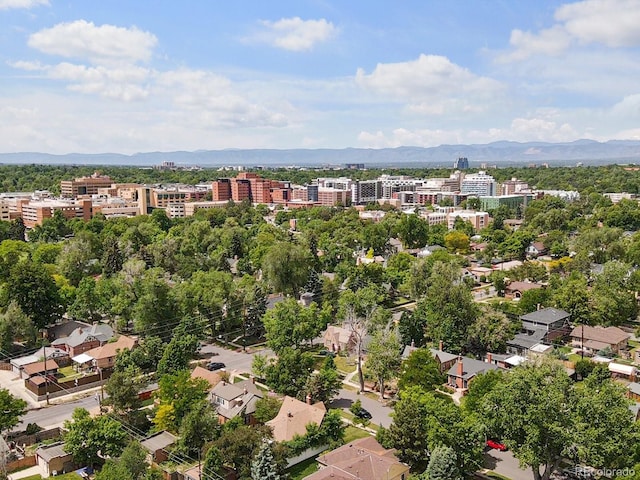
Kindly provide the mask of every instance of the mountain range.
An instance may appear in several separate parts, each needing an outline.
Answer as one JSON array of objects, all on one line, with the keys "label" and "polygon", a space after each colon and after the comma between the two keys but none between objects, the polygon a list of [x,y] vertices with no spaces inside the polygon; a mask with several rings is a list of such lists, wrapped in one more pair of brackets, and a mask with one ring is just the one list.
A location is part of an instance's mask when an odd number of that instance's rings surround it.
[{"label": "mountain range", "polygon": [[136,153],[131,155],[112,153],[90,154],[70,154],[58,155],[31,152],[13,153],[0,153],[0,163],[15,164],[113,165],[133,165],[147,167],[160,164],[165,161],[174,162],[178,167],[198,166],[203,168],[230,165],[275,167],[298,166],[302,167],[325,166],[339,166],[347,164],[362,164],[373,167],[451,167],[458,157],[468,157],[471,168],[483,165],[512,166],[547,163],[551,166],[574,165],[578,163],[585,165],[599,165],[615,163],[640,163],[640,140],[614,140],[603,142],[588,140],[577,141],[562,143],[500,141],[487,144],[457,145],[443,145],[435,147],[405,147],[374,149],[353,148],[337,149],[237,149]]}]

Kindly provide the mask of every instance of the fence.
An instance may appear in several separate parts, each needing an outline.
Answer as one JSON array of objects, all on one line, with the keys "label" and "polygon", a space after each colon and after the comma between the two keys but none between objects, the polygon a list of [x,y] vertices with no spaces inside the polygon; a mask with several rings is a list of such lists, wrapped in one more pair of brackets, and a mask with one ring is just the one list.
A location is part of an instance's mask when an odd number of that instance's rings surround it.
[{"label": "fence", "polygon": [[14,443],[19,446],[29,446],[38,443],[42,441],[61,437],[61,431],[59,427],[55,427],[55,428],[47,430],[43,430],[34,434],[28,435],[24,434],[20,434],[14,437],[11,434],[8,439],[8,440]]}]

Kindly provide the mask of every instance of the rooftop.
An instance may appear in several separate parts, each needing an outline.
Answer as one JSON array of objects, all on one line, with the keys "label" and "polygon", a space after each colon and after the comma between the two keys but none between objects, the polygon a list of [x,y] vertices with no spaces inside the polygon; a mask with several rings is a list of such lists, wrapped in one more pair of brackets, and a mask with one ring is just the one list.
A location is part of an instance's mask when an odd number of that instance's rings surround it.
[{"label": "rooftop", "polygon": [[550,307],[542,309],[532,312],[525,315],[521,316],[521,320],[534,323],[549,325],[556,322],[560,320],[567,319],[571,316],[569,313],[563,310]]},{"label": "rooftop", "polygon": [[177,437],[170,433],[166,431],[161,431],[141,441],[141,445],[148,451],[152,453],[156,452],[156,451],[165,449],[175,444],[177,440]]}]

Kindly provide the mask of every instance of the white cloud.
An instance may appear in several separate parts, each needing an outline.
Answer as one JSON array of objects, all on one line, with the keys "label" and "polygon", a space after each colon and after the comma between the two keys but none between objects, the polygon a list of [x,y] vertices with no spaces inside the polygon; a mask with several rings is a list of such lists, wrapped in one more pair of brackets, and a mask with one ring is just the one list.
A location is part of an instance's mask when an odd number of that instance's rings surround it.
[{"label": "white cloud", "polygon": [[391,98],[408,102],[408,111],[419,114],[438,115],[449,113],[468,113],[484,111],[486,106],[502,91],[503,87],[499,82],[490,78],[476,75],[467,69],[452,62],[445,56],[421,54],[417,60],[396,63],[380,64],[368,75],[362,68],[357,70],[355,80],[358,85]]},{"label": "white cloud", "polygon": [[555,56],[561,54],[569,47],[571,40],[571,36],[561,27],[557,25],[551,28],[543,30],[537,33],[526,32],[516,29],[511,32],[510,43],[514,50],[498,58],[501,61],[524,60],[530,56],[538,54],[542,54],[550,56]]},{"label": "white cloud", "polygon": [[583,43],[600,43],[610,47],[627,47],[640,45],[640,3],[636,0],[587,0],[580,2],[565,5],[558,8],[555,14],[555,19],[563,23],[567,32]]},{"label": "white cloud", "polygon": [[325,19],[311,20],[304,20],[298,17],[284,18],[277,21],[262,21],[261,23],[266,29],[247,39],[262,43],[266,43],[275,47],[291,51],[305,51],[310,50],[318,44],[327,41],[337,34],[338,29],[333,24]]},{"label": "white cloud", "polygon": [[49,5],[49,0],[0,0],[0,10],[13,9],[30,9],[38,6],[45,5]]},{"label": "white cloud", "polygon": [[562,54],[573,44],[587,45],[592,44],[599,44],[608,47],[627,47],[640,46],[640,30],[637,26],[640,22],[640,3],[636,0],[586,0],[563,5],[556,9],[554,16],[557,23],[551,27],[537,32],[525,32],[515,28],[511,34],[510,43],[513,50],[498,56],[498,61],[520,61],[535,55],[553,56]]},{"label": "white cloud", "polygon": [[37,61],[17,61],[13,62],[8,62],[8,65],[14,68],[29,71],[42,71],[47,69],[48,67],[44,65]]},{"label": "white cloud", "polygon": [[151,33],[142,31],[135,27],[126,28],[109,25],[98,26],[84,20],[78,20],[73,22],[58,24],[51,28],[44,29],[31,35],[28,41],[29,46],[45,53],[70,58],[85,59],[95,64],[104,63],[128,63],[148,60],[157,42],[157,38]]}]

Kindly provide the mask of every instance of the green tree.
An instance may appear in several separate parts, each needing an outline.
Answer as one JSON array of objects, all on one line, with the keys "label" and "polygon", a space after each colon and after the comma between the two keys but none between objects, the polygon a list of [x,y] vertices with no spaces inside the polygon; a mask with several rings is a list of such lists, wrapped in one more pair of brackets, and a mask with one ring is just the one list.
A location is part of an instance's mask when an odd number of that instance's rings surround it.
[{"label": "green tree", "polygon": [[96,281],[91,277],[85,277],[80,280],[75,292],[75,298],[73,302],[67,310],[68,315],[75,319],[92,322],[96,322],[101,320],[102,316],[101,312],[105,309],[103,303],[103,299],[98,293],[96,287]]},{"label": "green tree", "polygon": [[396,375],[401,365],[401,347],[399,335],[397,329],[392,329],[388,328],[383,330],[379,330],[375,332],[367,349],[367,357],[366,366],[367,370],[371,372],[377,380],[381,399],[384,399],[385,383]]},{"label": "green tree", "polygon": [[464,479],[458,468],[456,452],[451,447],[436,447],[432,453],[426,470],[423,477],[427,480],[460,480]]},{"label": "green tree", "polygon": [[93,466],[100,461],[100,456],[116,457],[121,454],[127,443],[127,433],[119,422],[108,416],[99,416],[93,419],[87,410],[78,407],[73,413],[71,421],[65,421],[65,428],[67,432],[64,437],[65,443],[65,450],[73,455],[76,462]]},{"label": "green tree", "polygon": [[278,470],[278,466],[274,458],[272,448],[268,442],[263,442],[262,445],[256,455],[251,464],[251,480],[279,480],[282,478]]},{"label": "green tree", "polygon": [[470,241],[469,237],[464,233],[460,231],[455,230],[446,234],[444,238],[445,246],[449,252],[454,253],[458,253],[462,254],[467,253],[469,249]]},{"label": "green tree", "polygon": [[202,474],[205,479],[212,478],[212,479],[217,477],[219,472],[223,465],[223,461],[222,452],[216,446],[211,446],[206,452],[203,465]]},{"label": "green tree", "polygon": [[265,423],[270,420],[276,417],[282,405],[282,401],[276,397],[267,395],[260,399],[256,402],[256,406],[254,414],[254,418],[260,423]]},{"label": "green tree", "polygon": [[172,374],[166,374],[159,378],[159,388],[156,395],[159,400],[159,406],[153,421],[159,429],[164,429],[174,432],[178,432],[184,418],[193,408],[193,407],[206,398],[209,387],[208,382],[202,379],[191,379],[189,370],[185,370]]},{"label": "green tree", "polygon": [[142,375],[141,369],[134,365],[128,365],[125,369],[114,371],[109,378],[104,388],[108,396],[108,403],[112,406],[115,413],[121,416],[126,416],[131,412],[140,408],[141,404],[139,397],[139,392],[146,385],[146,381]]},{"label": "green tree", "polygon": [[44,267],[27,260],[14,264],[10,271],[8,282],[8,299],[16,302],[27,316],[32,319],[37,328],[42,328],[60,318],[63,312],[63,308],[57,285]]},{"label": "green tree", "polygon": [[220,434],[220,426],[216,412],[212,405],[207,401],[202,401],[194,405],[184,418],[180,426],[179,434],[178,449],[189,457],[197,457],[206,443],[214,440],[218,438]]},{"label": "green tree", "polygon": [[183,329],[177,327],[174,336],[164,349],[163,354],[158,364],[157,373],[160,376],[167,374],[175,374],[183,370],[188,368],[190,360],[195,357],[199,344],[198,338],[194,335],[186,334]]},{"label": "green tree", "polygon": [[473,324],[469,327],[467,349],[476,355],[480,355],[486,352],[505,353],[507,341],[511,339],[520,329],[520,321],[516,322],[512,321],[503,313],[485,305],[479,309],[479,315]]},{"label": "green tree", "polygon": [[300,294],[301,290],[307,282],[312,261],[308,251],[299,245],[288,243],[280,242],[273,245],[267,252],[262,261],[262,269],[267,282],[275,292],[281,292],[297,298]]},{"label": "green tree", "polygon": [[398,331],[403,345],[413,345],[417,347],[421,347],[425,346],[427,342],[425,337],[425,333],[427,325],[425,316],[415,315],[410,311],[405,311],[402,314],[398,323]]},{"label": "green tree", "polygon": [[277,353],[290,346],[298,347],[305,341],[310,341],[316,338],[326,327],[326,320],[314,302],[308,307],[301,306],[294,298],[289,298],[276,304],[274,308],[267,312],[263,318],[264,327],[266,331],[267,344]]},{"label": "green tree", "polygon": [[97,272],[94,256],[90,242],[84,238],[75,238],[65,242],[58,257],[58,266],[60,271],[70,282],[73,286],[77,286],[83,278],[90,274]]},{"label": "green tree", "polygon": [[224,463],[235,470],[239,478],[251,478],[251,466],[252,460],[260,449],[265,439],[271,438],[271,432],[270,428],[265,426],[259,427],[253,427],[242,425],[237,428],[224,432],[222,436],[213,443],[213,446],[219,450]]},{"label": "green tree", "polygon": [[424,220],[414,213],[409,215],[403,215],[397,225],[398,236],[402,242],[405,248],[419,248],[424,247],[427,243],[429,228],[428,222]]},{"label": "green tree", "polygon": [[342,383],[342,381],[338,373],[332,356],[328,356],[325,360],[320,370],[309,377],[300,396],[304,399],[309,395],[314,402],[320,401],[324,403],[328,403],[339,393]]},{"label": "green tree", "polygon": [[401,372],[398,383],[398,389],[403,390],[412,386],[418,386],[422,388],[426,391],[432,391],[436,388],[444,383],[445,377],[440,371],[439,365],[430,350],[425,348],[419,348],[412,352],[406,360],[401,364]]},{"label": "green tree", "polygon": [[3,432],[12,428],[18,424],[20,417],[26,413],[27,403],[23,400],[15,397],[6,389],[0,389],[0,437],[3,433]]},{"label": "green tree", "polygon": [[461,279],[460,268],[456,265],[437,262],[434,266],[429,279],[429,286],[424,299],[419,302],[414,315],[424,315],[426,319],[428,337],[433,341],[443,341],[446,351],[455,353],[460,352],[465,345],[468,337],[468,329],[476,321],[477,309],[469,288]]},{"label": "green tree", "polygon": [[499,382],[492,391],[487,394],[481,405],[480,412],[487,425],[489,433],[502,439],[522,465],[532,468],[534,480],[548,480],[563,458],[567,457],[577,462],[591,465],[597,468],[630,465],[629,453],[614,446],[622,444],[629,445],[636,441],[637,433],[623,391],[610,380],[598,379],[592,375],[576,386],[572,384],[562,365],[548,359],[522,365],[511,371],[504,382]]},{"label": "green tree", "polygon": [[265,369],[265,379],[267,384],[276,392],[295,397],[306,385],[313,369],[313,359],[311,355],[292,348],[284,348],[280,352],[276,361],[271,360]]}]

